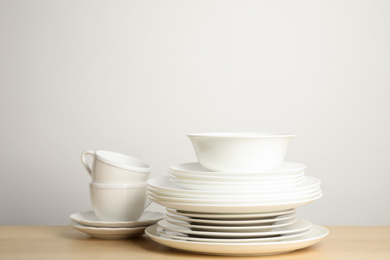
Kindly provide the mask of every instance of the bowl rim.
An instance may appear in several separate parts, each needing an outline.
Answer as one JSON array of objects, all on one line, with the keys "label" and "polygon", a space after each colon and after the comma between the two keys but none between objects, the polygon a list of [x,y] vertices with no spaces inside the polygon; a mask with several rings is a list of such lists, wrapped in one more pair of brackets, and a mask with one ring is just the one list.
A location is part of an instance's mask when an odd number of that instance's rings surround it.
[{"label": "bowl rim", "polygon": [[214,138],[291,138],[295,136],[294,134],[283,133],[271,132],[204,132],[202,133],[191,133],[186,135],[190,138],[193,137]]}]

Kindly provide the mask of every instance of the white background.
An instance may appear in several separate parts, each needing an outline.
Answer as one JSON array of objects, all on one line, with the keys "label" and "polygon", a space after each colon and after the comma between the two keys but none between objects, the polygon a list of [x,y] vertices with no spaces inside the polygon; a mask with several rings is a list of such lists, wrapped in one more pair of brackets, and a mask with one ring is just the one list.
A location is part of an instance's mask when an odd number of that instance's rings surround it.
[{"label": "white background", "polygon": [[[277,131],[297,134],[289,148],[286,160],[307,164],[306,174],[322,180],[323,198],[299,209],[299,214],[317,224],[326,225],[389,225],[390,145],[390,1],[330,1],[217,1],[149,0],[127,1],[0,1],[0,210],[0,225],[66,225],[70,214],[91,209],[88,187],[90,179],[80,161],[81,151],[99,149],[115,151],[137,157],[151,164],[153,168],[152,177],[166,175],[169,165],[197,160],[187,134],[192,132],[235,131]],[[151,209],[164,211],[162,207],[153,204]]]}]

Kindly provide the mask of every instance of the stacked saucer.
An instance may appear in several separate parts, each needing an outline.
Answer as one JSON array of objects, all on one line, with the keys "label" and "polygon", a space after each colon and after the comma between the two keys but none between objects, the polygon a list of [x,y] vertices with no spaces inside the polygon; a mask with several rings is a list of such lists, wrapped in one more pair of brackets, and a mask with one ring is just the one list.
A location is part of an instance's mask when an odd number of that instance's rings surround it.
[{"label": "stacked saucer", "polygon": [[[147,226],[154,224],[165,216],[161,213],[157,212],[145,211],[145,209],[150,203],[147,199],[145,186],[151,170],[151,167],[146,163],[136,158],[130,156],[109,151],[91,151],[89,150],[82,153],[81,160],[92,180],[89,186],[91,202],[93,211],[77,213],[70,215],[71,222],[70,225],[77,230],[85,233],[93,237],[103,239],[117,239],[134,238],[142,235]],[[86,155],[94,157],[91,166],[87,162]]]},{"label": "stacked saucer", "polygon": [[149,211],[144,211],[141,217],[136,221],[103,221],[97,218],[93,211],[87,211],[89,212],[73,213],[69,218],[73,221],[70,225],[77,230],[87,234],[94,238],[105,239],[125,239],[138,237],[144,234],[144,231],[147,227],[156,223],[160,220],[164,218],[164,216],[162,213]]},{"label": "stacked saucer", "polygon": [[147,182],[147,192],[151,200],[167,208],[166,218],[146,229],[146,233],[157,242],[175,248],[199,253],[229,255],[255,255],[283,253],[307,247],[316,243],[328,234],[328,230],[296,216],[296,208],[317,200],[322,196],[320,180],[303,174],[306,166],[300,163],[284,162],[284,156],[291,135],[252,133],[218,133],[214,134],[197,134],[189,135],[194,146],[199,162],[178,164],[169,167],[169,175],[152,179]]}]

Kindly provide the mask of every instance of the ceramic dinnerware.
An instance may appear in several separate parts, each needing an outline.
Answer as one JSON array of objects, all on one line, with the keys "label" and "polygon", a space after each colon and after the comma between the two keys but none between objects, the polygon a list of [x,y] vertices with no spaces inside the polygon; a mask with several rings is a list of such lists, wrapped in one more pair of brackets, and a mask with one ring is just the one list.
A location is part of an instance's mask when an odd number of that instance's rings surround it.
[{"label": "ceramic dinnerware", "polygon": [[199,162],[203,167],[212,171],[227,171],[250,172],[258,172],[274,170],[282,164],[289,144],[294,135],[290,134],[266,133],[193,133],[187,135],[191,141]]}]

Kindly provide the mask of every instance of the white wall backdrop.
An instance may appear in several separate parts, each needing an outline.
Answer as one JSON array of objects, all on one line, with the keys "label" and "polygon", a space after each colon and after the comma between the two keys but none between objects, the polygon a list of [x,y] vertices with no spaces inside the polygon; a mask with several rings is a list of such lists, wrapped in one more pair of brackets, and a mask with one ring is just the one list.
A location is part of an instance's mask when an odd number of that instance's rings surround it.
[{"label": "white wall backdrop", "polygon": [[[232,131],[266,131],[291,132],[296,134],[287,154],[287,160],[306,163],[306,174],[321,179],[324,197],[299,209],[299,214],[320,225],[390,225],[390,151],[390,46],[390,2],[385,0],[273,1],[224,0],[190,1],[175,0],[93,1],[30,1],[0,0],[0,209],[0,225],[66,225],[71,213],[91,210],[88,187],[90,179],[80,161],[82,151],[92,149],[112,150],[137,157],[153,165],[152,177],[166,175],[169,165],[197,160],[186,134],[193,132]],[[165,210],[157,205],[152,205],[151,210]]]}]

